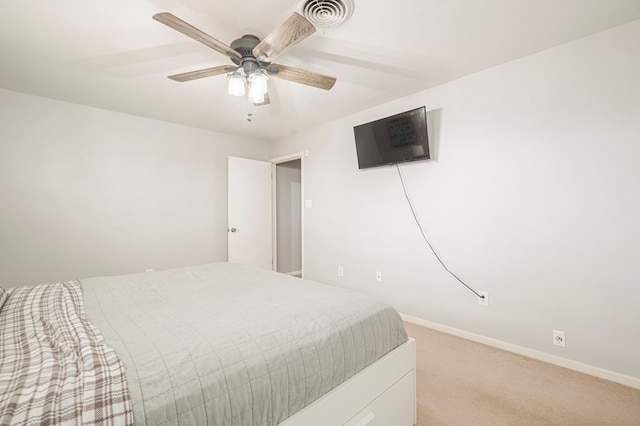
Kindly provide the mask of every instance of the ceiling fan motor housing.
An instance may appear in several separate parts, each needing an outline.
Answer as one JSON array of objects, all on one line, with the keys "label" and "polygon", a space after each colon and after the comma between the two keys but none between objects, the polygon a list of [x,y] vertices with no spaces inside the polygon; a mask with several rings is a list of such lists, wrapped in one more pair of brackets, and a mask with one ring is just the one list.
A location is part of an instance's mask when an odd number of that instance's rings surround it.
[{"label": "ceiling fan motor housing", "polygon": [[242,67],[247,75],[254,71],[268,65],[257,60],[253,53],[254,47],[258,45],[261,39],[253,35],[243,35],[242,37],[234,41],[230,45],[230,47],[239,53],[243,57],[239,58],[233,57],[231,58],[234,63],[240,67]]},{"label": "ceiling fan motor housing", "polygon": [[[231,43],[230,46],[233,50],[235,50],[239,53],[244,57],[254,57],[253,52],[254,47],[258,45],[261,39],[253,35],[247,34],[236,40]],[[236,58],[231,58],[235,61],[239,59]]]}]

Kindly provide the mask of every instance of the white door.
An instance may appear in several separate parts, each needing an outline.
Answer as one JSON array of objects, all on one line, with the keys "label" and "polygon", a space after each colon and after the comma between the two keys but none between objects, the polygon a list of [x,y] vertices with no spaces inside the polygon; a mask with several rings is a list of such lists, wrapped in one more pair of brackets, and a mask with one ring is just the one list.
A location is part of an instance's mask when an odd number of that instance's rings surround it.
[{"label": "white door", "polygon": [[228,262],[251,264],[265,269],[272,270],[272,167],[271,163],[228,156]]}]

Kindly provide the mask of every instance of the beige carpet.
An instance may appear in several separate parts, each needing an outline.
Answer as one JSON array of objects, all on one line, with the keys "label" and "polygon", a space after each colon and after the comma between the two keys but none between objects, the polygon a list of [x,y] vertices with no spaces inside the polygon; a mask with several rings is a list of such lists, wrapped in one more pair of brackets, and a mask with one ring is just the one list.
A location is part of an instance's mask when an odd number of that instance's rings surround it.
[{"label": "beige carpet", "polygon": [[417,340],[417,368],[418,426],[446,425],[640,425],[640,390],[621,385],[515,354],[412,324],[406,323],[408,334]]}]

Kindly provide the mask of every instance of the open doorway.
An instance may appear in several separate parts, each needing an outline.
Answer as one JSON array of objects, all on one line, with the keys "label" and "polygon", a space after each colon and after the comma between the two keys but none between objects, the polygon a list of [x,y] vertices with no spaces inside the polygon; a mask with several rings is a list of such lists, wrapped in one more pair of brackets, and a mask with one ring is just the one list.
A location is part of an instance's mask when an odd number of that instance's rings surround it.
[{"label": "open doorway", "polygon": [[303,195],[302,176],[302,156],[294,156],[272,161],[275,165],[274,194],[274,238],[274,265],[276,271],[299,277],[303,277],[303,222],[302,199]]}]

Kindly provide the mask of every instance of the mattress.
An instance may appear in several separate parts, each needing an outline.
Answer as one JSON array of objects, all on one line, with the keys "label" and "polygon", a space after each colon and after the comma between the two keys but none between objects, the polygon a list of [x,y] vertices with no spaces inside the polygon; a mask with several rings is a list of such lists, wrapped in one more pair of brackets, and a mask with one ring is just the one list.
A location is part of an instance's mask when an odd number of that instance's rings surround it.
[{"label": "mattress", "polygon": [[124,365],[136,425],[276,425],[345,381],[406,341],[407,335],[398,313],[391,307],[368,295],[239,264],[214,263],[195,267],[113,277],[101,277],[81,280],[86,318],[101,331],[107,345],[115,350]]}]

